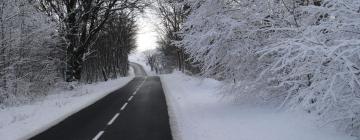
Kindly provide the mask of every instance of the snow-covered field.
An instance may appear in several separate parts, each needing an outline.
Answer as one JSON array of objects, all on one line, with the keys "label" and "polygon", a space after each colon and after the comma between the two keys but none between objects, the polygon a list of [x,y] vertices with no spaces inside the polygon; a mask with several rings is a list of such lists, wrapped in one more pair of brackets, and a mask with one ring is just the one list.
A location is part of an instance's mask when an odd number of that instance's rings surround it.
[{"label": "snow-covered field", "polygon": [[248,106],[235,104],[225,100],[220,100],[221,98],[217,93],[217,88],[221,83],[211,79],[203,79],[187,76],[179,72],[161,76],[162,83],[166,96],[169,109],[170,120],[173,133],[175,140],[355,140],[355,138],[342,133],[336,132],[336,130],[327,126],[323,128],[316,123],[316,119],[301,112],[279,112],[272,108]]},{"label": "snow-covered field", "polygon": [[69,116],[90,105],[94,103],[105,96],[128,83],[132,79],[133,75],[129,77],[120,78],[118,79],[94,84],[90,84],[77,87],[73,90],[69,91],[65,91],[57,93],[51,94],[41,101],[36,102],[32,104],[13,107],[7,108],[0,110],[0,140],[10,140],[27,139],[40,132],[56,124]]}]

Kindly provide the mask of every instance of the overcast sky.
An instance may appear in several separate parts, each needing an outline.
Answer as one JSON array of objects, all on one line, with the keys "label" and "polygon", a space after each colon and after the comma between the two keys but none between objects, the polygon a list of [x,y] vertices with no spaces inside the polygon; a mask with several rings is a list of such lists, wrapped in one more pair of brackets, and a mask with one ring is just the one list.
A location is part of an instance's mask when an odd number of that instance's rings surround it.
[{"label": "overcast sky", "polygon": [[139,29],[137,37],[137,43],[138,47],[137,49],[138,51],[142,51],[151,49],[155,49],[157,45],[156,43],[158,35],[157,28],[159,27],[155,26],[160,24],[160,20],[158,18],[154,13],[154,12],[150,10],[146,10],[146,13],[143,15],[138,17],[137,21],[138,23]]}]

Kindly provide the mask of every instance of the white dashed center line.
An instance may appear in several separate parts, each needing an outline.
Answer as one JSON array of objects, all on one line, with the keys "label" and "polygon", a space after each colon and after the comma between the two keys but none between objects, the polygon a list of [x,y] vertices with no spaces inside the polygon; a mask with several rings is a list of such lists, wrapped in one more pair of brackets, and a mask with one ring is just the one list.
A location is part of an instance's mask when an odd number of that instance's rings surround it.
[{"label": "white dashed center line", "polygon": [[124,110],[128,103],[126,102],[121,108],[121,110]]},{"label": "white dashed center line", "polygon": [[138,92],[139,88],[137,88],[132,95],[134,95]]},{"label": "white dashed center line", "polygon": [[116,119],[120,114],[121,113],[116,113],[114,117],[107,123],[107,125],[111,125]]},{"label": "white dashed center line", "polygon": [[100,131],[92,140],[98,140],[101,136],[102,134],[103,136],[104,131]]},{"label": "white dashed center line", "polygon": [[144,79],[144,81],[142,81],[142,82],[137,88],[134,92],[133,95],[135,95],[139,90],[145,82],[147,78],[146,76]]},{"label": "white dashed center line", "polygon": [[[121,111],[125,109],[128,104],[129,100],[130,102],[134,97],[133,95],[135,95],[139,90],[145,82],[147,78],[146,76],[143,82],[142,80],[142,83],[138,86],[136,90],[135,90],[132,96],[129,97],[128,102],[125,103],[121,108]],[[121,113],[116,113],[113,117],[107,124],[108,126],[112,124],[118,117],[120,114]],[[103,135],[104,131],[100,131],[92,140],[97,140]]]},{"label": "white dashed center line", "polygon": [[131,97],[127,100],[130,101],[131,101],[134,96],[129,96]]}]

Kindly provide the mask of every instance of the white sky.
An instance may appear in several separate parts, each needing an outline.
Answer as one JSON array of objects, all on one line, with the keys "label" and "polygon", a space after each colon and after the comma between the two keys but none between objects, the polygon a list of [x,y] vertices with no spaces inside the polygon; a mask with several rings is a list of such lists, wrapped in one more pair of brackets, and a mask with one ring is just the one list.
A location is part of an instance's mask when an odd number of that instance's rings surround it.
[{"label": "white sky", "polygon": [[158,27],[157,26],[155,26],[160,24],[160,21],[156,15],[150,10],[146,10],[146,13],[145,13],[137,19],[138,27],[139,29],[137,37],[137,44],[138,46],[137,51],[142,51],[151,49],[155,49],[157,47],[156,40],[157,42],[158,32],[156,31]]}]

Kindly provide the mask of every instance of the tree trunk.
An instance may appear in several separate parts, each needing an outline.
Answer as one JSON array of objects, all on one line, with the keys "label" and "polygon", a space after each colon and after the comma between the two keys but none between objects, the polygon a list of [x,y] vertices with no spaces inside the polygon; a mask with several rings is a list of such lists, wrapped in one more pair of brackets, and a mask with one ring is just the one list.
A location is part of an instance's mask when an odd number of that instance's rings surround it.
[{"label": "tree trunk", "polygon": [[74,56],[76,46],[77,46],[78,39],[77,35],[78,31],[76,25],[76,11],[75,13],[76,5],[76,0],[70,0],[66,6],[68,15],[68,17],[65,22],[66,24],[66,31],[68,32],[66,36],[66,38],[69,43],[67,49],[67,54],[66,52],[67,57],[66,76],[66,81],[69,82],[77,80],[81,79],[79,75],[76,75],[80,73],[80,72],[76,71],[79,69],[79,62],[75,62],[77,61],[77,59],[76,55]]},{"label": "tree trunk", "polygon": [[181,58],[181,54],[180,50],[177,50],[177,54],[178,64],[178,70],[181,71],[182,69],[182,63],[181,60],[182,62]]},{"label": "tree trunk", "polygon": [[104,80],[105,81],[109,80],[108,79],[107,75],[106,74],[105,68],[102,68],[102,72]]},{"label": "tree trunk", "polygon": [[1,42],[1,54],[0,54],[2,58],[0,59],[2,59],[2,63],[0,63],[2,65],[1,70],[2,74],[0,75],[2,78],[3,79],[1,85],[0,83],[0,87],[3,87],[5,91],[7,86],[7,84],[6,86],[7,82],[5,76],[6,70],[5,72],[6,64],[5,66],[6,61],[5,48],[5,36],[4,19],[4,14],[5,2],[3,1],[1,2],[0,13],[0,18],[1,30],[1,34],[0,38]]}]

